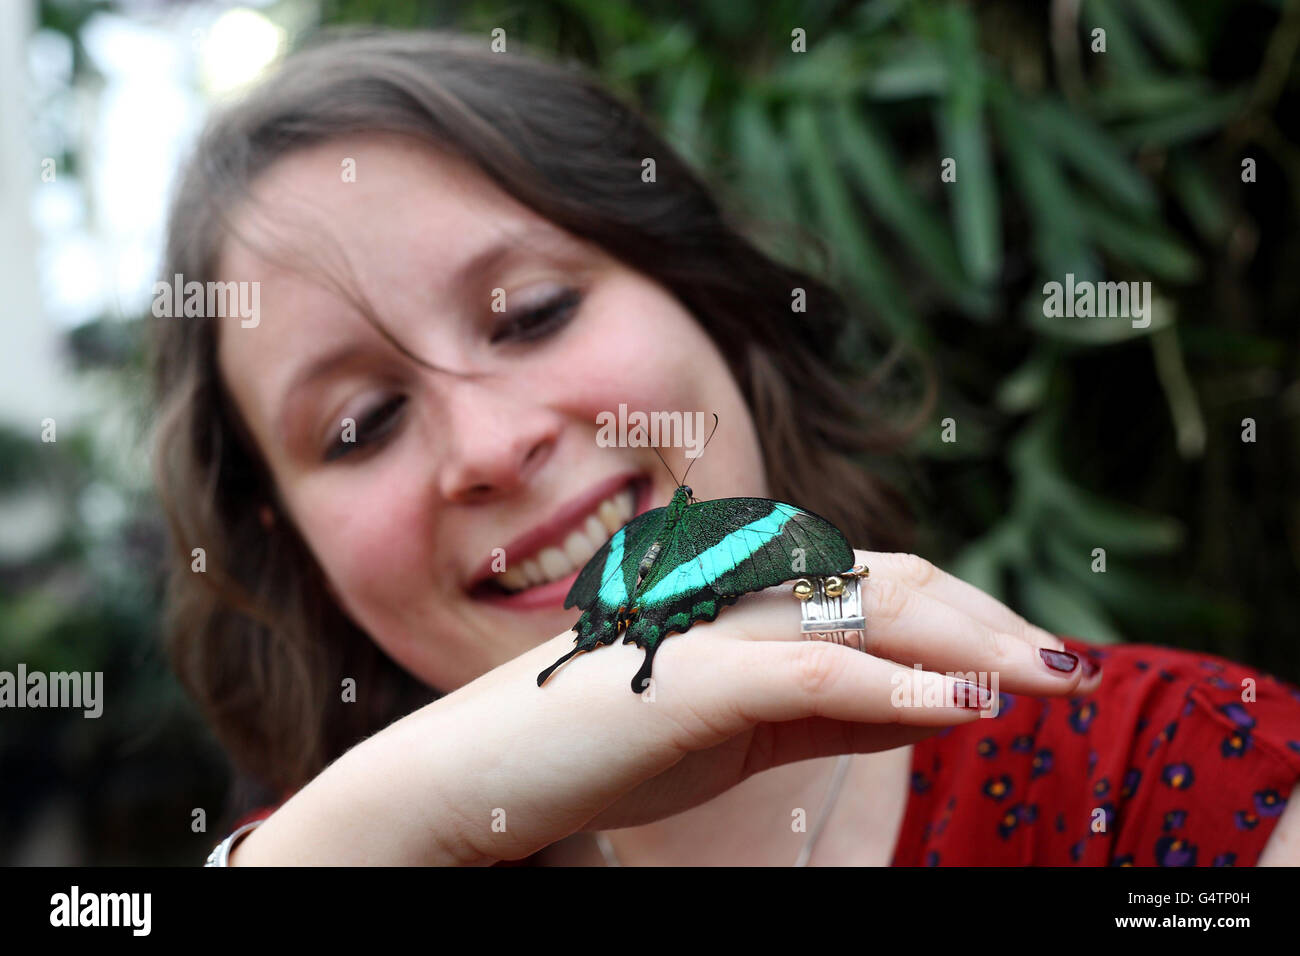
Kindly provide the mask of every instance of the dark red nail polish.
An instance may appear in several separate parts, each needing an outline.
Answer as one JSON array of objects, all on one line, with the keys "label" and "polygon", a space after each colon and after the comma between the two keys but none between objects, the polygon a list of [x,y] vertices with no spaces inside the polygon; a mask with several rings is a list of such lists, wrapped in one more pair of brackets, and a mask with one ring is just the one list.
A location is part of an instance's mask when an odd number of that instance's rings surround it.
[{"label": "dark red nail polish", "polygon": [[1045,664],[1051,669],[1066,673],[1072,673],[1079,664],[1079,657],[1069,652],[1041,648],[1039,652]]},{"label": "dark red nail polish", "polygon": [[1101,671],[1101,666],[1090,658],[1086,656],[1082,657],[1083,670],[1084,678],[1091,678]]},{"label": "dark red nail polish", "polygon": [[967,709],[982,710],[987,708],[991,701],[991,694],[989,690],[970,682],[959,682],[954,688],[957,706]]}]

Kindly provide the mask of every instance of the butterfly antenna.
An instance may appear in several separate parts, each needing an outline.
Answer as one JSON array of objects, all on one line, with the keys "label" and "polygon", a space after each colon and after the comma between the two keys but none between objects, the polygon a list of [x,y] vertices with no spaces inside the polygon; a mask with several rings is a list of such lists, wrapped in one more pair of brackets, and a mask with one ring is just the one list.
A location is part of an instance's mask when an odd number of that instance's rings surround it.
[{"label": "butterfly antenna", "polygon": [[684,482],[684,478],[679,482],[671,468],[655,446],[651,445],[652,449],[673,478],[674,484],[675,486],[680,485]]},{"label": "butterfly antenna", "polygon": [[697,459],[702,456],[713,436],[716,432],[719,422],[718,414],[713,413],[714,421],[714,426],[709,437],[706,441],[705,445],[701,450],[700,455],[690,462],[682,479],[680,484],[684,484],[691,468]]}]

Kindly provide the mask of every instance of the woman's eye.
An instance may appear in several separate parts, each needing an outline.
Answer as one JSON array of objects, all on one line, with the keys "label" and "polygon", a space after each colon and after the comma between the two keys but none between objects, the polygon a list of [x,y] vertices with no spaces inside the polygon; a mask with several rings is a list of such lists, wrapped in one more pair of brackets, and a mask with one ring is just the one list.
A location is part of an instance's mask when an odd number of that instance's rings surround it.
[{"label": "woman's eye", "polygon": [[541,338],[556,331],[565,324],[582,301],[582,294],[578,289],[566,287],[538,306],[507,314],[493,332],[489,340],[493,345],[503,341],[528,341]]},{"label": "woman's eye", "polygon": [[355,425],[351,428],[341,425],[338,439],[326,450],[325,461],[332,461],[344,456],[359,448],[375,444],[388,436],[400,419],[402,409],[406,402],[406,395],[396,395],[382,402],[355,420]]}]

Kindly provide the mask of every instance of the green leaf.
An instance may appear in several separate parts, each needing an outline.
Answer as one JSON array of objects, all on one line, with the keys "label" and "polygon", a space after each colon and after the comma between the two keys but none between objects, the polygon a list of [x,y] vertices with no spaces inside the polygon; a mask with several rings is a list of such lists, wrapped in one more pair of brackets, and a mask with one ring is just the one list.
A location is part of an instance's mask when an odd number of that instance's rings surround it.
[{"label": "green leaf", "polygon": [[1083,226],[1101,246],[1122,261],[1128,262],[1161,278],[1174,282],[1189,282],[1200,276],[1200,262],[1175,234],[1161,225],[1142,224],[1116,214],[1099,203],[1084,203],[1079,205],[1078,213]]},{"label": "green leaf", "polygon": [[1158,380],[1164,393],[1174,427],[1177,447],[1184,458],[1199,457],[1204,451],[1206,440],[1206,426],[1194,388],[1189,376],[1180,346],[1176,325],[1172,324],[1151,337],[1150,341],[1155,360]]},{"label": "green leaf", "polygon": [[1068,316],[1050,317],[1044,314],[1045,294],[1038,293],[1029,296],[1023,307],[1025,320],[1031,328],[1058,341],[1080,345],[1101,346],[1128,342],[1148,336],[1168,326],[1172,320],[1167,310],[1152,308],[1149,324],[1144,327],[1134,327],[1131,319],[1122,317],[1072,317]]},{"label": "green leaf", "polygon": [[971,278],[982,285],[991,283],[997,279],[1002,267],[1000,203],[989,152],[988,137],[982,117],[946,103],[939,108],[937,119],[942,154],[956,160],[956,181],[944,185],[951,190],[954,227],[962,263]]},{"label": "green leaf", "polygon": [[757,95],[774,99],[800,99],[864,95],[873,99],[888,101],[937,96],[944,92],[949,84],[949,70],[940,51],[923,39],[890,37],[884,42],[860,40],[843,34],[835,34],[822,40],[805,53],[782,58],[780,66],[767,75],[756,77],[749,86]]},{"label": "green leaf", "polygon": [[1241,114],[1246,102],[1245,91],[1230,91],[1202,99],[1182,109],[1116,128],[1114,134],[1119,142],[1134,147],[1168,147],[1187,142],[1217,131]]},{"label": "green leaf", "polygon": [[663,69],[674,66],[686,58],[696,46],[696,38],[688,21],[679,20],[664,25],[660,30],[637,33],[650,39],[645,41],[618,46],[610,58],[606,69],[612,78],[622,80],[635,78],[647,74],[656,74]]},{"label": "green leaf", "polygon": [[604,35],[612,48],[626,47],[632,37],[661,37],[672,30],[671,26],[665,29],[655,30],[658,25],[647,20],[634,3],[605,0],[565,0],[564,6],[571,8],[572,12],[580,15],[592,31]]},{"label": "green leaf", "polygon": [[869,118],[843,99],[836,101],[830,117],[855,182],[874,210],[895,232],[923,270],[929,272],[952,301],[973,314],[987,314],[991,302],[969,286],[957,258],[955,247],[940,220],[918,196],[906,179],[887,139],[874,127]]},{"label": "green leaf", "polygon": [[1063,427],[1063,413],[1059,407],[1053,407],[1036,416],[1016,434],[1009,444],[1008,461],[1025,494],[1037,500],[1038,506],[1032,516],[1035,521],[1048,521],[1061,533],[1067,533],[1090,547],[1101,547],[1121,553],[1164,553],[1179,547],[1184,537],[1182,525],[1174,519],[1115,503],[1075,485],[1064,476],[1059,465],[1059,437]]},{"label": "green leaf", "polygon": [[852,15],[858,28],[865,32],[874,32],[896,20],[909,4],[911,0],[867,0],[856,5]]},{"label": "green leaf", "polygon": [[1003,581],[1002,556],[995,540],[985,537],[969,545],[958,554],[951,563],[950,570],[953,575],[999,600],[1004,600],[1005,588]]},{"label": "green leaf", "polygon": [[1070,187],[1053,157],[1035,138],[1027,134],[1021,122],[1019,104],[1008,91],[995,89],[991,102],[997,127],[1026,211],[1034,225],[1032,252],[1043,274],[1063,278],[1069,271],[1080,277],[1093,277],[1101,274],[1095,258],[1080,232],[1074,191]]},{"label": "green leaf", "polygon": [[755,84],[756,91],[762,96],[788,98],[795,102],[851,92],[868,67],[866,61],[869,54],[863,47],[842,34],[832,34],[817,41],[812,35],[809,39],[811,47],[804,53],[790,53],[787,45],[782,53],[781,66],[766,77],[759,78]]},{"label": "green leaf", "polygon": [[762,199],[765,214],[784,222],[795,222],[799,217],[799,203],[793,187],[787,145],[775,132],[762,102],[754,96],[745,96],[740,99],[732,113],[732,133],[735,157],[739,164],[739,172],[751,196]]},{"label": "green leaf", "polygon": [[885,260],[853,212],[854,206],[851,195],[831,164],[824,139],[812,106],[802,103],[794,106],[788,111],[786,124],[789,136],[808,174],[808,186],[819,221],[825,227],[843,264],[841,270],[880,315],[895,334],[917,345],[928,341],[928,333],[911,312]]},{"label": "green leaf", "polygon": [[1168,168],[1171,189],[1203,237],[1212,244],[1218,245],[1226,239],[1228,232],[1228,212],[1222,198],[1221,191],[1201,167],[1184,157],[1176,154],[1170,160]]},{"label": "green leaf", "polygon": [[855,91],[877,100],[900,100],[942,95],[949,87],[949,66],[940,50],[922,39],[901,38],[891,42],[883,57],[871,63],[861,74],[854,87]]},{"label": "green leaf", "polygon": [[30,663],[40,662],[35,660],[48,651],[49,638],[68,617],[71,612],[58,596],[43,590],[29,590],[3,602],[3,623],[0,630],[6,652],[15,661],[25,659]]},{"label": "green leaf", "polygon": [[1134,169],[1110,137],[1078,111],[1072,111],[1057,101],[1039,100],[1024,114],[1040,138],[1049,144],[1061,158],[1101,191],[1108,194],[1118,202],[1148,215],[1158,210],[1158,201],[1154,190],[1144,176]]},{"label": "green leaf", "polygon": [[937,111],[936,122],[943,156],[956,159],[956,181],[944,186],[951,190],[954,224],[960,258],[968,274],[981,286],[993,282],[1002,268],[1000,206],[984,119],[985,79],[980,62],[975,24],[963,8],[951,8],[940,29],[940,39],[946,59],[952,66],[954,79]]},{"label": "green leaf", "polygon": [[[942,400],[942,411],[935,414],[932,425],[919,431],[912,441],[914,449],[925,457],[941,461],[965,461],[986,460],[996,453],[998,437],[984,410],[974,406],[954,391]],[[944,441],[942,421],[952,417],[957,423],[957,441]]]},{"label": "green leaf", "polygon": [[711,79],[711,68],[708,61],[702,56],[694,56],[674,75],[664,114],[667,128],[676,148],[697,168],[705,168],[701,141],[702,117]]},{"label": "green leaf", "polygon": [[1115,82],[1093,92],[1089,104],[1092,114],[1102,120],[1128,119],[1152,115],[1159,115],[1200,103],[1215,91],[1213,85],[1203,77],[1178,76],[1174,77],[1146,77],[1134,82]]},{"label": "green leaf", "polygon": [[1057,366],[1056,355],[1046,347],[1038,350],[1016,370],[1001,382],[996,393],[995,401],[999,409],[1009,414],[1021,414],[1038,407],[1046,397],[1052,376]]},{"label": "green leaf", "polygon": [[[1083,35],[1080,39],[1085,56],[1100,57],[1108,75],[1116,74],[1127,77],[1144,79],[1153,72],[1149,58],[1140,40],[1129,24],[1120,13],[1120,8],[1109,0],[1085,0],[1081,10],[1080,22],[1083,28]],[[1091,53],[1091,35],[1094,28],[1103,28],[1106,32],[1106,53]]]},{"label": "green leaf", "polygon": [[1177,549],[1184,540],[1183,526],[1174,518],[1148,513],[1113,502],[1073,485],[1060,477],[1053,477],[1040,485],[1052,508],[1052,512],[1059,520],[1059,527],[1090,547],[1104,547],[1108,553],[1166,553]]},{"label": "green leaf", "polygon": [[1212,628],[1219,632],[1241,628],[1246,610],[1238,602],[1226,601],[1216,596],[1189,588],[1185,583],[1165,584],[1138,573],[1137,569],[1107,554],[1106,571],[1092,571],[1094,559],[1089,549],[1047,527],[1042,539],[1053,566],[1093,596],[1116,616],[1144,627],[1170,632],[1171,641],[1176,631]]},{"label": "green leaf", "polygon": [[1179,66],[1198,69],[1203,63],[1203,54],[1199,40],[1195,32],[1175,5],[1166,0],[1128,0],[1128,7],[1167,57]]},{"label": "green leaf", "polygon": [[1075,637],[1092,643],[1118,643],[1124,640],[1113,625],[1108,615],[1092,596],[1080,588],[1064,584],[1049,576],[1036,571],[1028,571],[1017,578],[1017,587],[1022,612],[1027,619],[1059,636]]}]

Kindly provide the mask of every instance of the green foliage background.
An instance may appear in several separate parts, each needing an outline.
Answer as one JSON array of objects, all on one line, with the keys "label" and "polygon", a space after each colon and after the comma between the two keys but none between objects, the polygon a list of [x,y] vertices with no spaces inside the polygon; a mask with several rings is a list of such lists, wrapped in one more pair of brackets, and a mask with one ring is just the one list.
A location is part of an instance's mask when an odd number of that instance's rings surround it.
[{"label": "green foliage background", "polygon": [[[1275,0],[1086,0],[1074,3],[884,1],[744,4],[707,0],[691,5],[595,0],[518,4],[327,0],[322,22],[454,28],[485,37],[503,27],[509,43],[588,63],[621,95],[642,107],[737,212],[757,225],[770,252],[820,269],[817,238],[825,239],[831,278],[890,335],[930,358],[942,386],[937,408],[909,457],[924,554],[1050,628],[1091,640],[1153,642],[1221,654],[1300,683],[1300,508],[1300,380],[1297,376],[1300,149],[1297,73],[1300,3]],[[115,464],[91,434],[43,447],[29,432],[0,434],[3,496],[38,484],[60,496],[67,526],[39,559],[0,568],[0,667],[105,670],[114,698],[130,697],[132,710],[94,723],[53,710],[0,723],[0,766],[0,818],[0,845],[9,845],[46,800],[67,801],[82,823],[89,861],[199,861],[216,836],[188,832],[190,806],[221,807],[221,757],[168,676],[157,649],[159,526],[138,472]],[[1077,278],[1151,281],[1157,302],[1147,330],[1120,319],[1044,318],[1043,283]],[[68,345],[91,373],[113,381],[126,408],[142,402],[140,346],[131,327],[103,321],[77,331]],[[77,517],[87,489],[108,487],[128,505],[120,521],[92,529]],[[46,2],[43,21],[75,35],[92,4]],[[939,181],[943,158],[957,158],[957,182]],[[956,421],[956,443],[939,440],[943,418]],[[793,29],[805,30],[807,53],[791,52]],[[1106,573],[1093,573],[1093,548],[1106,549]],[[1242,182],[1242,159],[1256,160],[1256,182]],[[1105,29],[1106,52],[1091,51],[1093,29]],[[1245,418],[1255,421],[1256,442],[1241,440]],[[174,834],[160,834],[157,819],[179,820]]]}]

